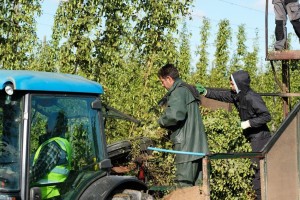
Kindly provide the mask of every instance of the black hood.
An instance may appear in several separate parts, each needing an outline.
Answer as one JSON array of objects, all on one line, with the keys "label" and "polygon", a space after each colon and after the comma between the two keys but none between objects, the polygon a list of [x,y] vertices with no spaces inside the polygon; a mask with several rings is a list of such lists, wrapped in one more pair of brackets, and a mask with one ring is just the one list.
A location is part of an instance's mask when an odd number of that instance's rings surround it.
[{"label": "black hood", "polygon": [[249,72],[247,72],[243,70],[241,70],[234,72],[231,76],[232,80],[233,79],[232,81],[236,84],[237,88],[236,88],[237,90],[237,94],[239,90],[240,91],[243,93],[247,92],[250,88],[250,77],[248,73]]}]

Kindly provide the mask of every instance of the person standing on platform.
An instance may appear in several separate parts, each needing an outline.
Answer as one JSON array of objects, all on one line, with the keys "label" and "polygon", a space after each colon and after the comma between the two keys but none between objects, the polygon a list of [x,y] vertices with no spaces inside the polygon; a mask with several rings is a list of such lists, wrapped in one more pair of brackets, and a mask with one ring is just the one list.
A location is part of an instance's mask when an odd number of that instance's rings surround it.
[{"label": "person standing on platform", "polygon": [[[262,150],[262,149],[269,140],[271,136],[267,123],[271,121],[271,116],[261,96],[255,92],[250,88],[250,78],[249,73],[243,70],[240,70],[233,73],[230,77],[230,84],[231,90],[225,91],[216,90],[212,89],[207,89],[200,84],[196,84],[196,87],[200,94],[204,95],[207,98],[229,103],[233,103],[238,110],[241,121],[240,125],[243,130],[243,134],[247,140],[250,144],[253,152],[258,152]],[[256,200],[261,200],[260,170],[258,158],[253,158],[252,161],[255,174],[253,178],[253,188],[256,194]]]},{"label": "person standing on platform", "polygon": [[275,27],[275,35],[276,39],[275,46],[275,50],[279,51],[284,50],[286,46],[287,36],[286,24],[287,20],[287,14],[290,21],[293,26],[295,32],[299,39],[300,39],[300,8],[299,1],[297,0],[273,0],[272,3],[274,5],[275,21],[276,26]]}]

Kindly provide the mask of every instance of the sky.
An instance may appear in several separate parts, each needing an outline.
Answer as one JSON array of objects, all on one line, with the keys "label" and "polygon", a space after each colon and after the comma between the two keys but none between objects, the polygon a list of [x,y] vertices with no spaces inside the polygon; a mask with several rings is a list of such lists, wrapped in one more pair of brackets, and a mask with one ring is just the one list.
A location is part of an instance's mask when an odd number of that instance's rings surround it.
[{"label": "sky", "polygon": [[[194,5],[192,8],[192,20],[186,20],[188,29],[192,36],[191,36],[190,41],[192,57],[192,66],[195,66],[198,58],[195,53],[197,47],[200,43],[200,29],[203,17],[208,18],[211,24],[211,34],[209,41],[210,46],[208,50],[209,55],[212,57],[214,53],[214,42],[215,36],[218,30],[218,24],[221,20],[225,19],[229,20],[233,35],[235,37],[239,25],[245,24],[247,40],[247,45],[250,51],[252,48],[256,29],[258,29],[259,41],[259,46],[260,50],[259,53],[261,60],[261,64],[263,65],[265,61],[265,18],[266,0],[194,0]],[[54,15],[59,4],[59,0],[44,0],[42,6],[43,15],[37,18],[37,31],[38,37],[42,40],[46,35],[46,39],[50,39],[51,35]],[[272,0],[268,0],[268,33],[269,37],[274,36],[275,22],[275,18],[273,10]],[[300,49],[299,41],[296,36],[290,22],[287,22],[287,32],[293,34],[292,47],[295,49]],[[232,38],[231,46],[233,49],[236,43],[235,38]],[[272,43],[269,38],[268,45]]]}]

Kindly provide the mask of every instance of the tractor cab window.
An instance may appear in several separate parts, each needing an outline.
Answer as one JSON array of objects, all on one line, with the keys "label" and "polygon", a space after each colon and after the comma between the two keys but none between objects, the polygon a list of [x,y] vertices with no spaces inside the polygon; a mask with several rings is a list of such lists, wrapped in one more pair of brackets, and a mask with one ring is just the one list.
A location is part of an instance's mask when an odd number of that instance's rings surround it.
[{"label": "tractor cab window", "polygon": [[21,97],[17,97],[19,95],[9,96],[5,94],[1,94],[0,97],[0,190],[10,191],[11,190],[18,190],[20,187],[19,181],[20,179],[20,145],[21,125],[22,114],[21,105]]},{"label": "tractor cab window", "polygon": [[100,161],[104,159],[105,153],[103,142],[100,135],[100,126],[98,110],[92,109],[91,105],[95,97],[68,96],[64,95],[60,96],[37,95],[33,95],[31,99],[30,128],[30,182],[31,186],[36,186],[41,188],[42,198],[50,198],[61,195],[72,184],[63,184],[68,178],[76,179],[80,172],[87,170],[96,171],[95,167]]}]

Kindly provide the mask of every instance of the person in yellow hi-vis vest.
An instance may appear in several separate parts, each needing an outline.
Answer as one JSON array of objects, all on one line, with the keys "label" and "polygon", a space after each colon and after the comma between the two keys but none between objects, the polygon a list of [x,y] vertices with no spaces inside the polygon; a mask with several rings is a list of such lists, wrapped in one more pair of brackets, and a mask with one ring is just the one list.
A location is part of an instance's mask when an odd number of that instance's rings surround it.
[{"label": "person in yellow hi-vis vest", "polygon": [[[33,163],[30,172],[30,182],[37,184],[41,189],[42,199],[47,199],[55,197],[60,195],[59,190],[55,184],[56,183],[64,182],[70,172],[71,166],[72,149],[70,143],[64,138],[65,133],[67,130],[67,120],[63,112],[59,112],[50,116],[48,120],[47,129],[47,140],[43,142],[37,150],[34,156]],[[45,186],[41,185],[45,184]]]}]

